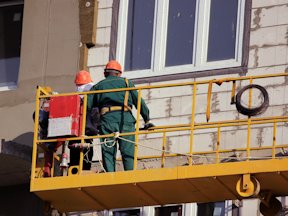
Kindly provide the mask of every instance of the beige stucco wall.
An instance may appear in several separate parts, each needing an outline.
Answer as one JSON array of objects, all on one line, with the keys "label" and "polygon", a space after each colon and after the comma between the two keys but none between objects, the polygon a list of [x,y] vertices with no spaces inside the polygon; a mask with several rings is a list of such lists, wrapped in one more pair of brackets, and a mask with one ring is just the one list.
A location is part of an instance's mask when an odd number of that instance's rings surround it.
[{"label": "beige stucco wall", "polygon": [[32,145],[32,135],[33,127],[32,114],[34,110],[35,92],[37,85],[44,86],[51,86],[55,91],[62,92],[74,91],[73,79],[78,67],[79,52],[78,52],[80,41],[78,10],[78,0],[25,0],[24,5],[24,14],[22,38],[20,67],[18,83],[18,89],[0,92],[0,115],[1,123],[0,138],[7,141],[17,139],[17,142],[27,145]]}]

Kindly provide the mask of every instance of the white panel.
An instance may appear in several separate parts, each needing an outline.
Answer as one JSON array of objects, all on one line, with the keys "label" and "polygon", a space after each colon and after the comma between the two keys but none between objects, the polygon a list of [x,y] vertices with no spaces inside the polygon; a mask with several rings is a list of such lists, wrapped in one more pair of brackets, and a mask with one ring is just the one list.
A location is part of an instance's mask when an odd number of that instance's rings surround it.
[{"label": "white panel", "polygon": [[48,137],[53,137],[60,136],[71,135],[72,123],[72,116],[68,117],[58,118],[49,119],[48,126]]},{"label": "white panel", "polygon": [[243,200],[243,204],[241,208],[240,209],[240,216],[246,216],[250,215],[257,216],[259,215],[258,207],[259,203],[259,200],[257,199],[251,199],[247,200]]}]

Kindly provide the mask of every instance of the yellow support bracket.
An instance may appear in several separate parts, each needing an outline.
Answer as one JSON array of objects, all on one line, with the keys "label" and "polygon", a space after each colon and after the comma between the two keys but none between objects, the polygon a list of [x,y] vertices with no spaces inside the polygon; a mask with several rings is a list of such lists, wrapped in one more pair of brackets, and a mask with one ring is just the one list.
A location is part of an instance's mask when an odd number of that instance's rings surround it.
[{"label": "yellow support bracket", "polygon": [[237,182],[236,186],[236,190],[239,195],[243,197],[247,197],[256,196],[259,194],[260,190],[260,184],[258,180],[254,177],[249,174],[243,174],[243,175]]},{"label": "yellow support bracket", "polygon": [[37,86],[37,89],[38,87],[42,94],[43,93],[45,95],[51,95],[52,91],[52,88],[48,86],[43,87]]},{"label": "yellow support bracket", "polygon": [[251,184],[250,174],[244,174],[242,178],[243,180],[242,188],[243,190],[247,190],[248,189],[250,184]]}]

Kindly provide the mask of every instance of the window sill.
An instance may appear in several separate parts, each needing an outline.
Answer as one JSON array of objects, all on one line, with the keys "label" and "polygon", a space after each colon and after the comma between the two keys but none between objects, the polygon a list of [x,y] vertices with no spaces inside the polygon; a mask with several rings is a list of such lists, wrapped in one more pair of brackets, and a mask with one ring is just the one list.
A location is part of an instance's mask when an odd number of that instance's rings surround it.
[{"label": "window sill", "polygon": [[0,83],[0,92],[3,91],[8,91],[17,89],[17,84],[15,83],[5,83],[7,84],[3,84],[1,85]]},{"label": "window sill", "polygon": [[[201,77],[214,76],[221,75],[234,74],[238,74],[241,76],[245,75],[247,72],[247,67],[240,66],[240,67],[229,68],[221,69],[210,70],[193,72],[189,72],[176,74],[172,74],[152,77],[140,78],[134,79],[130,79],[132,80],[134,84],[138,84],[149,83],[167,81],[183,79],[196,78]],[[124,75],[125,77],[125,72]]]}]

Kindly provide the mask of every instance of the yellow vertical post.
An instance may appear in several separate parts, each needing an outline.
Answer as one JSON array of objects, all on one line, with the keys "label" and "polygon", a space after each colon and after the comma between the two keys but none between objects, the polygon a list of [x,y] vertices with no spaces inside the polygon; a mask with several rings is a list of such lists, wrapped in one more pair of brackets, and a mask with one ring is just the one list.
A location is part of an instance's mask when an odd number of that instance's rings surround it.
[{"label": "yellow vertical post", "polygon": [[190,154],[189,161],[189,165],[192,165],[193,160],[192,156],[193,154],[193,150],[194,134],[195,118],[196,99],[196,95],[197,87],[196,83],[193,84],[193,88],[192,105],[192,112],[191,116],[190,133],[190,147],[189,156]]},{"label": "yellow vertical post", "polygon": [[54,171],[55,163],[54,152],[52,152],[52,162],[51,173],[51,177],[54,177]]},{"label": "yellow vertical post", "polygon": [[216,163],[219,163],[220,161],[219,149],[220,147],[221,130],[220,126],[218,126],[217,137],[216,153]]},{"label": "yellow vertical post", "polygon": [[166,130],[164,130],[163,133],[163,138],[162,149],[162,153],[161,168],[163,168],[164,167],[165,159],[166,143],[167,139],[166,133]]},{"label": "yellow vertical post", "polygon": [[138,150],[139,134],[140,115],[141,107],[141,96],[142,98],[141,94],[141,92],[142,94],[141,89],[139,89],[138,92],[137,110],[136,125],[135,141],[134,158],[134,170],[137,170],[137,166]]},{"label": "yellow vertical post", "polygon": [[206,119],[208,123],[210,119],[211,106],[211,102],[212,90],[212,86],[213,82],[211,80],[208,85],[207,100],[207,104],[206,115]]},{"label": "yellow vertical post", "polygon": [[[246,150],[247,154],[246,156],[248,161],[250,157],[250,152],[251,136],[251,118],[252,117],[248,116],[248,120],[247,133],[247,145]],[[252,105],[252,88],[250,88],[249,93],[249,98],[248,105],[250,109]],[[250,84],[254,83],[253,82],[252,78],[251,80],[250,78]]]},{"label": "yellow vertical post", "polygon": [[247,160],[249,160],[250,154],[250,147],[251,133],[251,119],[249,116],[248,120],[247,135],[247,144],[246,148],[247,156],[246,154]]},{"label": "yellow vertical post", "polygon": [[233,79],[232,84],[231,99],[231,104],[235,104],[235,97],[236,85],[236,81],[234,80]]},{"label": "yellow vertical post", "polygon": [[[81,139],[81,143],[84,144],[85,140],[84,138],[85,134],[86,123],[87,107],[87,94],[85,94],[83,100],[83,107],[82,122]],[[84,158],[83,151],[83,147],[80,152],[79,171],[78,173],[81,174],[83,165],[83,156]]]},{"label": "yellow vertical post", "polygon": [[33,147],[32,152],[32,157],[31,174],[31,189],[33,186],[35,175],[36,164],[37,154],[37,145],[38,137],[39,119],[39,118],[40,98],[39,100],[40,93],[40,89],[41,88],[37,87],[36,96],[35,117],[34,126]]},{"label": "yellow vertical post", "polygon": [[276,133],[277,129],[276,125],[277,127],[276,122],[274,119],[273,128],[273,137],[272,152],[272,158],[274,159],[275,158],[276,150],[275,151],[276,143]]}]

